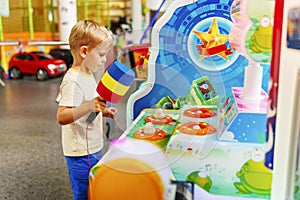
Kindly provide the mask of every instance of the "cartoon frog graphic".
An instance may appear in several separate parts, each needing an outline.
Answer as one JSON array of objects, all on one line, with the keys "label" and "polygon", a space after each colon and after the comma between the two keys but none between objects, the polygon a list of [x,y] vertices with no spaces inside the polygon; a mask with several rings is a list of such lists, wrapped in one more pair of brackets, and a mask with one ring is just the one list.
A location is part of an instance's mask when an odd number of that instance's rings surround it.
[{"label": "cartoon frog graphic", "polygon": [[[295,184],[294,191],[295,195],[299,190],[299,186]],[[295,177],[295,181],[296,183],[299,179],[299,175],[296,175]]]},{"label": "cartoon frog graphic", "polygon": [[265,16],[261,19],[260,24],[253,34],[250,38],[250,42],[249,47],[252,51],[252,53],[258,53],[267,52],[271,52],[272,47],[272,43],[273,25],[273,19],[269,19],[269,18]]},{"label": "cartoon frog graphic", "polygon": [[264,195],[268,195],[271,193],[272,175],[271,171],[264,165],[264,153],[261,149],[257,149],[251,154],[251,159],[244,163],[241,168],[240,171],[237,172],[237,176],[240,180],[240,182],[235,182],[234,185],[239,191],[239,193],[247,194],[256,193],[254,194]]},{"label": "cartoon frog graphic", "polygon": [[210,189],[212,185],[212,181],[207,172],[205,172],[195,171],[191,173],[187,176],[186,181],[195,183],[196,184],[205,190],[209,192]]}]

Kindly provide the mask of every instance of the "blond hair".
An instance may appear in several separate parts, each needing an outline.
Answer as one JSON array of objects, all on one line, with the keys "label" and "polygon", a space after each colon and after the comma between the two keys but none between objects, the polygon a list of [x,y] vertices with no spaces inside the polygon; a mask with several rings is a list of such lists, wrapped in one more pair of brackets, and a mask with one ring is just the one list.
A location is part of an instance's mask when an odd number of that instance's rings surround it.
[{"label": "blond hair", "polygon": [[108,47],[106,48],[111,48],[113,45],[113,36],[108,29],[107,29],[103,26],[101,26],[97,23],[91,20],[80,20],[76,25],[75,24],[71,30],[71,33],[69,37],[69,43],[71,51],[75,51],[79,49],[81,46],[85,45],[91,48],[93,48],[100,44],[104,42],[108,44],[104,46]]}]

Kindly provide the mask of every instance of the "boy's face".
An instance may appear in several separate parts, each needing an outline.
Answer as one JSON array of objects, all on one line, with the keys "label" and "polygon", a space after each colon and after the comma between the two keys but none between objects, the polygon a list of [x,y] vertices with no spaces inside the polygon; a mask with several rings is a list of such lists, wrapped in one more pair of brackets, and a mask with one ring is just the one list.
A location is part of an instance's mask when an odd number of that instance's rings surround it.
[{"label": "boy's face", "polygon": [[106,60],[106,56],[110,50],[111,48],[104,44],[99,44],[93,49],[89,52],[83,62],[83,65],[92,72],[95,72],[100,69],[104,71]]}]

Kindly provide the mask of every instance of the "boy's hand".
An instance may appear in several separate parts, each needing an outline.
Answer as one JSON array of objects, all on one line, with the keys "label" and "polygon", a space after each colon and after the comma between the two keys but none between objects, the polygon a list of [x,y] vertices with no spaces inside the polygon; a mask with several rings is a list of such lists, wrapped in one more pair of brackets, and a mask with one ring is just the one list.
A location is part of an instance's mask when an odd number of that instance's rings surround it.
[{"label": "boy's hand", "polygon": [[107,105],[105,100],[99,96],[97,97],[96,97],[92,100],[89,102],[89,108],[91,112],[102,112],[105,108]]},{"label": "boy's hand", "polygon": [[117,109],[113,107],[107,107],[109,108],[105,108],[102,112],[102,114],[105,118],[106,117],[114,118],[116,113],[117,113]]}]

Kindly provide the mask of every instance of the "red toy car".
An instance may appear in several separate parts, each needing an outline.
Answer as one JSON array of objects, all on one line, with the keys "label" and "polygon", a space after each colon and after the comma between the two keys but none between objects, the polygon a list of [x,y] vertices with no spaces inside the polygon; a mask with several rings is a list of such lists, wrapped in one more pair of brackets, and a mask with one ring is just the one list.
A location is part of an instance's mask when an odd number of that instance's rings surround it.
[{"label": "red toy car", "polygon": [[22,52],[13,55],[9,62],[9,78],[14,79],[18,79],[23,77],[23,75],[36,75],[37,80],[45,80],[49,78],[50,77],[55,77],[63,74],[66,72],[67,68],[65,61],[58,59],[54,58],[50,55],[42,52]]}]

